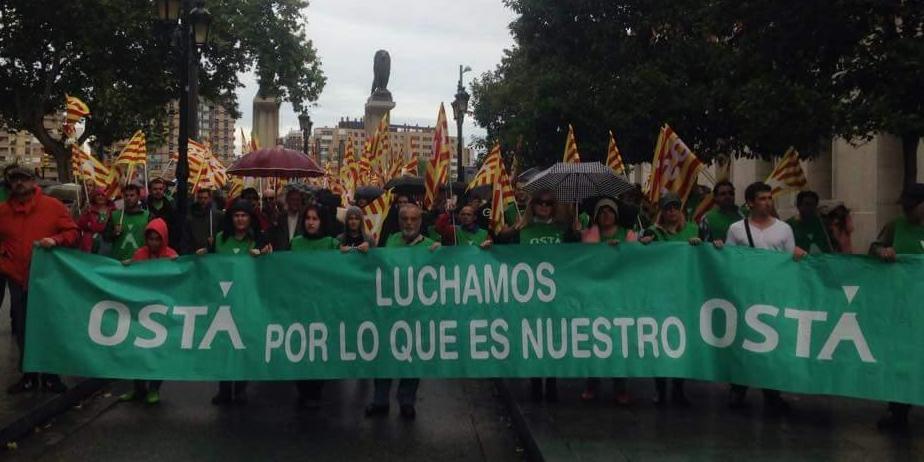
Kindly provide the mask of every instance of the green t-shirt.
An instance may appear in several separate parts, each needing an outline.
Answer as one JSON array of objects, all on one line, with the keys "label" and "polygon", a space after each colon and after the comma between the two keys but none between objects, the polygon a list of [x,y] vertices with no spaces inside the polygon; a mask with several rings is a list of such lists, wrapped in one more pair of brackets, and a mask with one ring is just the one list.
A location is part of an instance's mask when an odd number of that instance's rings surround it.
[{"label": "green t-shirt", "polygon": [[896,219],[893,224],[894,228],[893,247],[898,254],[924,254],[924,226],[912,224],[904,216]]},{"label": "green t-shirt", "polygon": [[385,245],[386,248],[391,248],[414,247],[419,246],[430,247],[435,241],[423,235],[419,235],[418,239],[412,244],[408,244],[404,239],[402,233],[398,232],[390,235]]},{"label": "green t-shirt", "polygon": [[704,220],[704,228],[707,228],[706,238],[710,240],[725,240],[727,236],[727,232],[732,224],[743,219],[744,215],[737,209],[731,213],[725,213],[716,207],[706,213]]},{"label": "green t-shirt", "polygon": [[513,226],[519,221],[520,215],[516,204],[511,204],[505,209],[504,214],[505,224],[508,226]]},{"label": "green t-shirt", "polygon": [[816,216],[807,221],[803,221],[799,216],[795,216],[786,221],[792,228],[796,245],[802,249],[812,254],[823,253],[829,253],[833,251],[829,237],[820,218]]},{"label": "green t-shirt", "polygon": [[627,237],[629,229],[620,226],[616,228],[616,232],[611,236],[604,236],[601,230],[600,239],[600,243],[605,244],[611,241],[616,240],[620,242],[626,242]]},{"label": "green t-shirt", "polygon": [[253,239],[249,237],[239,240],[232,236],[225,240],[223,238],[223,232],[218,232],[215,237],[214,244],[215,253],[224,254],[249,255],[249,252],[255,247],[255,243]]},{"label": "green t-shirt", "polygon": [[128,213],[122,218],[123,210],[117,210],[112,213],[112,216],[108,225],[112,231],[121,221],[122,229],[122,233],[118,236],[114,236],[112,247],[111,256],[119,261],[131,259],[138,248],[145,245],[145,239],[144,232],[149,220],[149,214],[146,210],[142,210],[138,213]]},{"label": "green t-shirt", "polygon": [[650,227],[645,234],[653,236],[656,241],[667,242],[686,242],[693,238],[699,237],[698,228],[694,222],[687,222],[685,226],[678,232],[673,234],[669,233],[663,228],[656,226]]},{"label": "green t-shirt", "polygon": [[7,201],[9,196],[9,192],[8,188],[4,186],[0,186],[0,203]]},{"label": "green t-shirt", "polygon": [[528,245],[541,244],[557,244],[562,242],[564,238],[564,231],[557,225],[553,223],[540,223],[534,222],[524,227],[520,232],[520,243]]},{"label": "green t-shirt", "polygon": [[475,232],[469,232],[465,230],[460,226],[455,227],[456,244],[461,245],[478,246],[488,239],[488,231],[478,227]]},{"label": "green t-shirt", "polygon": [[300,235],[293,238],[290,245],[290,251],[309,251],[326,250],[339,249],[339,242],[334,238],[330,236],[326,236],[319,238],[311,239],[301,235]]}]

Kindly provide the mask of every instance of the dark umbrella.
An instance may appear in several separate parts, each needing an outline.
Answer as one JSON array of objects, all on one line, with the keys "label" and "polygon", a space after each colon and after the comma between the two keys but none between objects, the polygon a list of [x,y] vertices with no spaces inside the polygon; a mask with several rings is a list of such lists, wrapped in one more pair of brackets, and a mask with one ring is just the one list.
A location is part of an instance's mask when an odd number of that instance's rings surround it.
[{"label": "dark umbrella", "polygon": [[537,175],[521,189],[531,194],[546,190],[551,191],[558,201],[566,203],[578,203],[589,197],[600,196],[616,197],[634,188],[624,177],[618,175],[610,168],[598,162],[590,162],[588,163],[558,163]]},{"label": "dark umbrella", "polygon": [[537,167],[533,167],[519,174],[516,179],[516,183],[520,184],[521,183],[527,183],[537,175],[543,171]]},{"label": "dark umbrella", "polygon": [[316,162],[309,157],[297,151],[286,149],[280,146],[273,148],[265,148],[250,153],[237,160],[226,172],[235,176],[257,177],[293,178],[300,177],[320,177],[325,175],[324,170],[318,166]]},{"label": "dark umbrella", "polygon": [[394,193],[416,195],[423,194],[425,191],[424,179],[420,177],[407,175],[403,175],[398,177],[393,178],[386,183],[385,189],[390,189],[394,188]]},{"label": "dark umbrella", "polygon": [[355,199],[364,198],[370,201],[382,195],[385,191],[381,188],[376,186],[361,186],[356,189],[354,196]]}]

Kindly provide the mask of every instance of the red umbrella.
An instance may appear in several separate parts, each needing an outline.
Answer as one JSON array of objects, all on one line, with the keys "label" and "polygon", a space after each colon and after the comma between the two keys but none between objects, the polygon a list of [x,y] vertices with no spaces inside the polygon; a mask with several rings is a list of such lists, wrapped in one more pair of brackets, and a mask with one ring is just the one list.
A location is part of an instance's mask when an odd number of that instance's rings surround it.
[{"label": "red umbrella", "polygon": [[249,153],[238,160],[227,170],[227,174],[250,177],[269,177],[284,178],[307,177],[319,177],[324,176],[325,172],[314,160],[298,151],[286,149],[280,145],[273,148],[265,148]]}]

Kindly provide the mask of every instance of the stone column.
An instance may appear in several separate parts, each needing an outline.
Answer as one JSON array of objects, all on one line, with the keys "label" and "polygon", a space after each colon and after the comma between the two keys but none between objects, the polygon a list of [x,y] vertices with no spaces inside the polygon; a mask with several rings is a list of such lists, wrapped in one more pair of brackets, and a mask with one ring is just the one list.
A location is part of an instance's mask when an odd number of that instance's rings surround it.
[{"label": "stone column", "polygon": [[856,253],[865,253],[881,228],[890,220],[902,213],[898,201],[902,187],[903,170],[902,163],[901,140],[891,135],[879,135],[869,142],[855,147],[843,139],[835,139],[832,143],[832,187],[833,199],[842,201],[851,210],[854,227],[852,238],[853,248]]},{"label": "stone column", "polygon": [[257,137],[258,145],[262,148],[271,148],[277,145],[279,134],[279,113],[280,103],[279,99],[271,95],[263,95],[259,91],[253,101],[253,136]]},{"label": "stone column", "polygon": [[389,93],[386,98],[374,93],[367,101],[365,106],[364,129],[368,138],[372,137],[385,114],[395,107],[396,103],[392,99]]}]

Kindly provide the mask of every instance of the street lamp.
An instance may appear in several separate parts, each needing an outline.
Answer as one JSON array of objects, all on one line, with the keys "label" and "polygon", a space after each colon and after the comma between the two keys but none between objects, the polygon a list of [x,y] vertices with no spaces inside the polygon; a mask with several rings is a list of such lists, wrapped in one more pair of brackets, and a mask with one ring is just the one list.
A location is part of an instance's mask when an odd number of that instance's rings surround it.
[{"label": "street lamp", "polygon": [[301,129],[303,136],[303,151],[307,157],[308,156],[309,142],[309,138],[313,123],[309,115],[305,111],[302,114],[298,116],[299,125]]},{"label": "street lamp", "polygon": [[470,96],[466,91],[463,82],[463,74],[472,70],[469,66],[459,65],[459,77],[456,96],[452,104],[453,114],[457,124],[457,180],[464,183],[465,179],[462,162],[463,138],[462,128],[465,115],[468,110],[468,104]]},{"label": "street lamp", "polygon": [[[175,196],[177,215],[177,229],[182,230],[185,224],[188,207],[188,181],[189,173],[188,150],[188,140],[190,136],[190,101],[197,105],[198,54],[193,45],[200,47],[205,44],[208,37],[211,15],[204,5],[204,0],[197,0],[194,8],[190,0],[155,0],[159,19],[175,26],[173,32],[180,52],[178,67],[180,90],[179,100],[178,155],[176,170],[177,187]],[[197,124],[191,132],[197,133]],[[198,124],[198,119],[191,122]],[[190,62],[195,59],[195,63]]]}]

